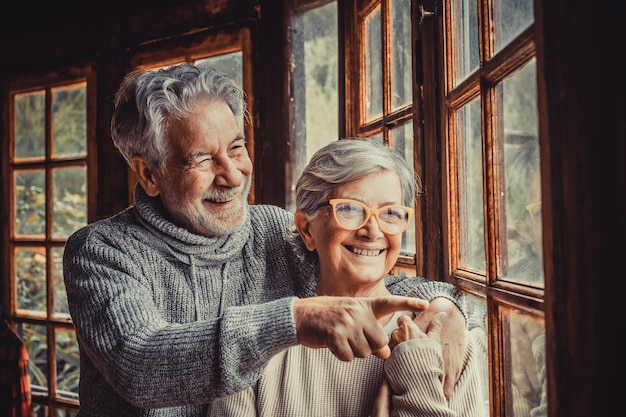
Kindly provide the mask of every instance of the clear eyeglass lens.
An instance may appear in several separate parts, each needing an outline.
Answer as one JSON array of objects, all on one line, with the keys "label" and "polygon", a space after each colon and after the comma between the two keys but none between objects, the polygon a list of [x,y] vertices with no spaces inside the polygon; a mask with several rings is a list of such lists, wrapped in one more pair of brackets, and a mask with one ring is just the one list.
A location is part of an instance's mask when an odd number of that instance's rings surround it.
[{"label": "clear eyeglass lens", "polygon": [[342,225],[348,228],[356,228],[360,226],[364,221],[367,214],[365,207],[357,203],[347,202],[338,203],[335,207],[335,213],[338,220]]},{"label": "clear eyeglass lens", "polygon": [[[367,220],[367,215],[368,209],[360,203],[356,202],[343,202],[336,204],[335,209],[336,217],[340,224],[347,228],[352,229],[362,227]],[[373,211],[377,214],[383,229],[389,233],[395,233],[401,230],[406,224],[408,217],[408,212],[400,207],[385,206]]]}]

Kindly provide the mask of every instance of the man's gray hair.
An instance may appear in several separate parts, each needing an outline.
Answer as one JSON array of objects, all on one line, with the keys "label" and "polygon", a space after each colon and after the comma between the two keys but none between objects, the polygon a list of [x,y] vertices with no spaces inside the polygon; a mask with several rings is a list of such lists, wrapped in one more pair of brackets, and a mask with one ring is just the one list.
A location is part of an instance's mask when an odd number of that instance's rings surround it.
[{"label": "man's gray hair", "polygon": [[243,120],[246,110],[243,91],[227,76],[212,68],[201,69],[190,63],[184,63],[163,68],[150,70],[137,70],[127,74],[115,96],[115,107],[111,123],[112,141],[129,164],[133,156],[138,155],[150,162],[156,170],[162,170],[170,148],[166,135],[169,123],[173,120],[187,118],[193,111],[198,101],[224,101],[238,120]]}]

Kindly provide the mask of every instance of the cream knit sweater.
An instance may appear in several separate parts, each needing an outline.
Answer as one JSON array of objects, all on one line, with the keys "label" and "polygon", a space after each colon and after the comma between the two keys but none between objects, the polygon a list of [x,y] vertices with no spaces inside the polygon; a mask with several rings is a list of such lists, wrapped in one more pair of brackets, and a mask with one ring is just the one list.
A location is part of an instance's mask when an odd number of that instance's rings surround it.
[{"label": "cream knit sweater", "polygon": [[385,361],[373,356],[348,362],[341,362],[326,349],[312,349],[300,346],[293,347],[273,358],[258,383],[242,392],[213,402],[207,417],[366,417],[370,415],[375,397],[386,374],[395,394],[392,401],[399,417],[411,416],[436,417],[477,417],[484,416],[482,387],[474,345],[468,333],[462,374],[450,402],[443,396],[443,362],[440,345],[431,339],[417,339],[401,343],[394,349],[390,358]]}]

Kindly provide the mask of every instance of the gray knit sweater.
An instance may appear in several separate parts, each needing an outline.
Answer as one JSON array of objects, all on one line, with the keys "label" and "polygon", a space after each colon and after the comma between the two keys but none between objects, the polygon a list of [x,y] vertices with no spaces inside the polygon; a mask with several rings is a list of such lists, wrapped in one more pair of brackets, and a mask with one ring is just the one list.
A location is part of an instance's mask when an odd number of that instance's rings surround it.
[{"label": "gray knit sweater", "polygon": [[[319,266],[298,259],[286,238],[292,223],[292,215],[279,207],[263,205],[250,206],[243,227],[232,235],[209,238],[192,234],[168,221],[158,198],[150,198],[137,186],[134,206],[113,217],[93,223],[71,235],[65,247],[63,268],[70,312],[76,329],[81,356],[80,417],[103,416],[206,416],[208,401],[250,387],[259,377],[272,356],[297,343],[293,309],[294,298],[312,296]],[[416,278],[388,277],[388,286],[393,293],[406,294],[412,288],[417,289],[416,295],[428,300],[438,296],[450,297],[464,311],[463,298],[455,288],[447,284]]]}]

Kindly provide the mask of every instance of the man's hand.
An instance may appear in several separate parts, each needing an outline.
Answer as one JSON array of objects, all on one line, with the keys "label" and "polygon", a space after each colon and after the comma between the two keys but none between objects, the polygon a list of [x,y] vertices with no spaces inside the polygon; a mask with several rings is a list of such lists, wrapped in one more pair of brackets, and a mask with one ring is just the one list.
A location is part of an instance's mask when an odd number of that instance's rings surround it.
[{"label": "man's hand", "polygon": [[294,312],[298,342],[306,347],[319,348],[327,347],[339,360],[350,361],[357,357],[364,358],[373,354],[384,360],[390,355],[389,339],[382,326],[378,320],[397,311],[406,311],[419,312],[425,310],[430,305],[427,301],[411,297],[396,296],[368,298],[320,296],[295,300]]},{"label": "man's hand", "polygon": [[465,319],[458,307],[451,301],[443,297],[438,297],[431,301],[429,307],[417,316],[415,322],[423,332],[428,333],[433,318],[437,313],[442,312],[446,313],[445,317],[442,317],[442,325],[440,337],[440,341],[444,363],[444,395],[448,400],[452,395],[456,384],[460,376],[463,364],[465,341]]}]

